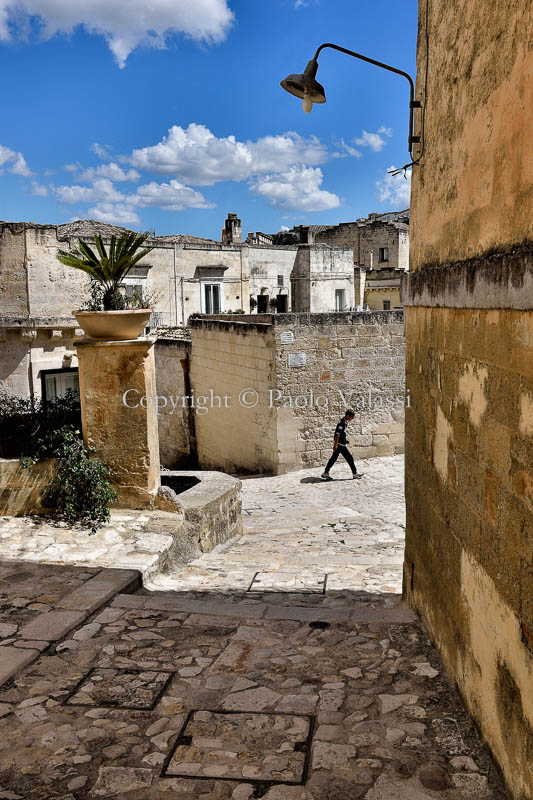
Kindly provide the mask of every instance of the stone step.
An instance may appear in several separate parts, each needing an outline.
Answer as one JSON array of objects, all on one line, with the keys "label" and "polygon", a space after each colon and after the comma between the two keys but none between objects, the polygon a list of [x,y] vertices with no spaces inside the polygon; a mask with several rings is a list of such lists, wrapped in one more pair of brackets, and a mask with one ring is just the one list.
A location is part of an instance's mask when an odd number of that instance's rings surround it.
[{"label": "stone step", "polygon": [[52,642],[56,642],[81,625],[96,611],[109,603],[115,595],[121,592],[123,597],[128,597],[127,592],[135,592],[141,586],[141,575],[137,570],[103,569],[90,579],[57,602],[52,609],[37,615],[19,630],[16,640],[7,645],[0,646],[0,687],[22,669],[35,660]]}]

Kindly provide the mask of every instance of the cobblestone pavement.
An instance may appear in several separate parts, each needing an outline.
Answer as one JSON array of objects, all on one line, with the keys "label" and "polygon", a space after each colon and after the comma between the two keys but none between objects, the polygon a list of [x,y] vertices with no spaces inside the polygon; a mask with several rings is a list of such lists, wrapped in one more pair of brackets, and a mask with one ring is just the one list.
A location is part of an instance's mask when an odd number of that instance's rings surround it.
[{"label": "cobblestone pavement", "polygon": [[[401,462],[398,458],[368,462],[362,482],[310,483],[317,471],[244,481],[246,535],[221,553],[202,556],[182,574],[165,576],[165,591],[137,589],[133,575],[124,570],[96,572],[56,567],[40,574],[39,596],[28,589],[32,581],[27,575],[13,587],[13,565],[0,564],[2,605],[0,650],[12,651],[40,631],[43,647],[7,678],[0,690],[0,800],[90,800],[107,797],[128,800],[355,800],[503,800],[507,797],[494,764],[444,674],[438,657],[413,613],[404,607],[398,594],[401,556]],[[76,622],[60,615],[75,608],[84,616]],[[47,568],[19,563],[20,573]],[[60,591],[62,575],[74,584]]]},{"label": "cobblestone pavement", "polygon": [[332,469],[333,482],[324,482],[319,479],[320,469],[305,470],[276,477],[243,479],[243,510],[244,536],[236,543],[206,554],[191,563],[176,575],[158,575],[148,584],[152,589],[190,591],[196,596],[203,591],[245,591],[251,587],[255,593],[267,588],[291,592],[291,602],[300,601],[294,594],[299,590],[321,593],[326,575],[328,595],[315,598],[314,603],[334,604],[343,596],[348,599],[356,589],[374,592],[401,592],[405,512],[403,494],[403,455],[360,462],[357,468],[365,474],[360,481],[352,481],[350,469],[344,465]]}]

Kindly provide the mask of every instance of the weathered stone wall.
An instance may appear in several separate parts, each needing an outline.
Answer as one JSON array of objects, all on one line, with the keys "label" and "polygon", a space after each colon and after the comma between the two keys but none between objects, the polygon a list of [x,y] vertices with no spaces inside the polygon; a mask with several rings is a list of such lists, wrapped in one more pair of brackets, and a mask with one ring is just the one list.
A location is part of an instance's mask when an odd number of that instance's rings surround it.
[{"label": "weathered stone wall", "polygon": [[[349,427],[350,448],[355,458],[368,458],[404,452],[404,329],[402,312],[367,313],[281,315],[274,318],[276,351],[277,424],[279,472],[320,465],[331,456],[334,428],[348,407],[352,407],[356,414]],[[290,366],[290,354],[305,353],[305,366]],[[295,339],[291,344],[284,344],[283,340],[291,333]]]},{"label": "weathered stone wall", "polygon": [[[404,384],[404,341],[402,312],[381,313],[281,314],[258,316],[259,323],[248,317],[230,320],[199,318],[192,320],[191,382],[195,395],[207,398],[208,411],[196,411],[195,422],[199,463],[204,467],[236,472],[240,471],[281,473],[305,467],[320,466],[331,453],[335,425],[348,407],[353,406],[357,416],[351,426],[351,447],[356,459],[403,452]],[[216,400],[208,401],[212,390]]]},{"label": "weathered stone wall", "polygon": [[[255,298],[260,294],[267,294],[271,298],[281,295],[287,295],[287,311],[292,310],[291,286],[291,275],[293,271],[298,253],[298,247],[280,247],[266,246],[264,247],[250,247],[243,250],[244,269],[248,279],[248,286],[249,296]],[[282,276],[283,286],[278,285],[278,276]],[[248,306],[239,306],[248,311]]]},{"label": "weathered stone wall", "polygon": [[[227,472],[275,472],[277,463],[276,414],[268,403],[268,391],[275,381],[274,344],[271,324],[253,323],[198,318],[191,320],[192,349],[191,354],[191,383],[195,396],[195,424],[198,462],[203,469],[220,469]],[[225,395],[230,398],[226,407]]]},{"label": "weathered stone wall", "polygon": [[9,516],[34,515],[44,514],[50,511],[42,502],[42,493],[45,488],[53,479],[57,471],[57,462],[52,459],[42,460],[28,467],[23,467],[18,459],[0,459],[0,515]]},{"label": "weathered stone wall", "polygon": [[29,304],[25,258],[25,232],[23,223],[6,224],[0,225],[0,316],[12,315],[21,316],[29,313]]},{"label": "weathered stone wall", "polygon": [[61,320],[56,320],[58,327],[42,328],[35,328],[24,326],[0,329],[0,389],[10,394],[22,397],[29,397],[32,391],[36,398],[41,397],[42,370],[57,370],[65,368],[77,368],[78,364],[75,349],[76,331],[74,327],[60,328]]},{"label": "weathered stone wall", "polygon": [[104,462],[110,470],[110,479],[118,494],[118,504],[122,507],[143,508],[154,507],[160,485],[160,463],[157,425],[154,340],[140,338],[135,340],[109,342],[85,340],[78,345],[80,393],[83,436],[86,445],[93,450],[94,456]]},{"label": "weathered stone wall", "polygon": [[[470,710],[500,764],[514,799],[533,798],[533,492],[533,306],[531,290],[533,275],[533,141],[529,133],[533,111],[533,20],[530,3],[487,4],[480,1],[448,3],[439,0],[430,4],[428,86],[423,163],[413,168],[411,270],[402,295],[406,305],[407,379],[413,406],[406,419],[406,459],[407,531],[404,590],[408,602],[420,612]],[[426,67],[425,4],[421,4],[417,96],[423,97]]]},{"label": "weathered stone wall", "polygon": [[[314,242],[336,246],[352,247],[354,256],[354,261],[368,269],[379,269],[383,267],[407,270],[409,265],[409,230],[407,225],[402,223],[390,223],[376,220],[368,222],[357,221],[340,224],[317,233]],[[379,248],[389,247],[389,258],[387,262],[379,262]]]},{"label": "weathered stone wall", "polygon": [[156,391],[159,398],[158,405],[158,427],[160,459],[162,466],[172,470],[191,466],[195,459],[194,422],[194,414],[190,408],[188,398],[191,393],[189,370],[191,344],[185,341],[159,338],[155,346]]},{"label": "weathered stone wall", "polygon": [[336,307],[335,291],[340,290],[344,291],[345,301],[344,305],[348,308],[353,308],[356,302],[354,284],[353,249],[346,247],[332,247],[325,245],[315,245],[313,246],[300,246],[293,275],[294,310],[298,312],[325,313],[334,311]]}]

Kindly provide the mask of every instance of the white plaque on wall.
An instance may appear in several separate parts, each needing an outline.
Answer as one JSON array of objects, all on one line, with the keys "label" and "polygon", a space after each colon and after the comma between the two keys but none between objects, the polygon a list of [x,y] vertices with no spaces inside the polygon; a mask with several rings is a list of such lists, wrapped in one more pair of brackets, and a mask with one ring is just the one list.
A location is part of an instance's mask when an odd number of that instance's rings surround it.
[{"label": "white plaque on wall", "polygon": [[294,335],[292,331],[285,331],[287,332],[282,332],[280,335],[280,343],[283,344],[292,344],[294,341]]},{"label": "white plaque on wall", "polygon": [[306,365],[306,353],[302,352],[298,353],[289,353],[288,358],[288,367],[300,367]]}]

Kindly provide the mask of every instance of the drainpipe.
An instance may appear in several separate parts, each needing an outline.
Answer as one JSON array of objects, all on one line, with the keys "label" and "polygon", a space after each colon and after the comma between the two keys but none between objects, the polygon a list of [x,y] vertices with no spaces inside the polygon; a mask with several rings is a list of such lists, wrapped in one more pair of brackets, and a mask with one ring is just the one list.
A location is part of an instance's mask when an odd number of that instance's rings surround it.
[{"label": "drainpipe", "polygon": [[185,325],[185,320],[184,299],[184,278],[182,275],[180,280],[181,286],[181,298],[182,320],[182,324]]},{"label": "drainpipe", "polygon": [[241,300],[240,307],[244,309],[243,296],[243,249],[241,246],[240,251],[240,296]]},{"label": "drainpipe", "polygon": [[[26,224],[24,222],[22,233],[23,237],[24,257],[25,280],[26,288],[26,298],[28,321],[30,325],[31,317],[30,289],[27,250]],[[29,350],[28,379],[30,400],[32,409],[33,411],[35,407],[34,380],[32,357],[32,344],[33,340],[29,340]]]},{"label": "drainpipe", "polygon": [[177,289],[177,284],[176,261],[176,245],[174,245],[173,252],[173,261],[174,283],[174,303],[175,321],[176,327],[178,323],[177,318],[178,312]]}]

